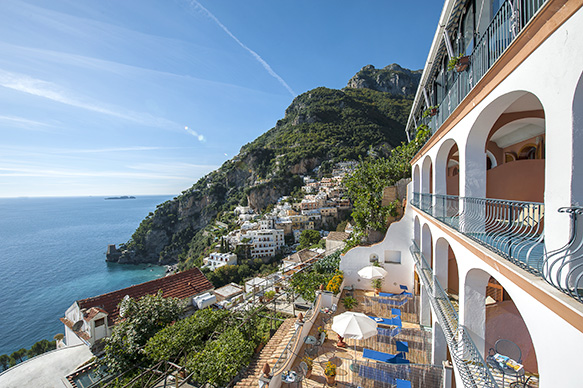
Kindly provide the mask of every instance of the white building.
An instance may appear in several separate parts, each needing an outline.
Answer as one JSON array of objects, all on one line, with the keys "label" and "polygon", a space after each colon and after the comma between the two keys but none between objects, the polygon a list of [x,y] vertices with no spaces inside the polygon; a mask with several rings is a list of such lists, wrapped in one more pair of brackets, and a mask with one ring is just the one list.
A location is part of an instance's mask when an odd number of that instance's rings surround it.
[{"label": "white building", "polygon": [[251,239],[252,246],[251,251],[251,257],[256,258],[271,257],[275,255],[284,244],[284,231],[281,229],[265,229],[263,230],[257,230],[249,231],[246,235],[246,237]]},{"label": "white building", "polygon": [[[438,365],[447,359],[453,360],[453,373],[457,387],[468,386],[463,382],[480,381],[482,386],[495,387],[484,360],[497,341],[503,339],[516,343],[521,350],[524,370],[539,377],[539,387],[576,387],[581,385],[579,353],[583,346],[583,254],[580,243],[583,238],[580,204],[583,200],[583,105],[583,13],[581,1],[550,0],[542,1],[464,1],[446,0],[406,128],[411,139],[423,124],[431,130],[431,137],[412,161],[413,181],[409,188],[405,215],[401,221],[391,224],[384,241],[374,246],[353,248],[343,257],[341,266],[347,284],[368,288],[367,280],[358,282],[357,270],[376,259],[390,272],[384,282],[384,291],[399,292],[399,283],[421,296],[421,324],[432,327],[432,363]],[[463,56],[458,70],[448,70],[448,61],[459,54]],[[449,299],[459,299],[459,311],[450,303]]]},{"label": "white building", "polygon": [[203,259],[204,264],[202,268],[206,267],[213,271],[218,268],[222,266],[229,265],[237,265],[237,255],[233,253],[225,253],[213,252],[207,257]]}]

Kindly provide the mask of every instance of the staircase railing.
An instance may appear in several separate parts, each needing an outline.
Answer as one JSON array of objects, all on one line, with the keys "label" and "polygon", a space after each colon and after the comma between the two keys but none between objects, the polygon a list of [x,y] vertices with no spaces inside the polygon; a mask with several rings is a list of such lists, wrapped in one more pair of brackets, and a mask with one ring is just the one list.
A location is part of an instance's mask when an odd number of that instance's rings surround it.
[{"label": "staircase railing", "polygon": [[459,324],[459,317],[445,292],[433,274],[432,270],[421,253],[414,240],[410,250],[415,261],[420,279],[429,297],[430,302],[443,330],[449,350],[465,388],[486,387],[499,388],[482,356],[465,328]]}]

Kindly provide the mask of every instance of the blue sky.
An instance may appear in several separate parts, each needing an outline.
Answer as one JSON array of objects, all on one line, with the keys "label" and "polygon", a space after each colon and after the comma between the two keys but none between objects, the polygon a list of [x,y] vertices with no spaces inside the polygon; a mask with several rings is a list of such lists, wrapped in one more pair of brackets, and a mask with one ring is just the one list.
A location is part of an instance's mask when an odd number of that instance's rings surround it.
[{"label": "blue sky", "polygon": [[241,146],[273,127],[295,96],[318,86],[342,88],[359,69],[368,64],[383,67],[394,62],[415,70],[423,67],[443,4],[437,1],[255,0],[79,0],[25,1],[1,0],[0,8],[0,197],[168,194],[177,194],[189,187],[198,179],[238,153]]}]

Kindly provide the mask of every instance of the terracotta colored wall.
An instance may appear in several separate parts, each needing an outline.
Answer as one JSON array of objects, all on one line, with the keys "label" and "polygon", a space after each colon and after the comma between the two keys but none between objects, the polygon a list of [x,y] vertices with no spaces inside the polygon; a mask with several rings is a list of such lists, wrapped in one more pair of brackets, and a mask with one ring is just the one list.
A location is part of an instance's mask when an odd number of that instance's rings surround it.
[{"label": "terracotta colored wall", "polygon": [[529,332],[520,314],[512,300],[508,300],[491,305],[486,307],[486,336],[485,340],[486,352],[491,348],[494,348],[495,342],[499,339],[507,339],[512,341],[518,345],[522,352],[522,360],[526,371],[536,373],[538,373],[538,367],[535,352]]},{"label": "terracotta colored wall", "polygon": [[535,159],[533,160],[520,160],[500,165],[492,169],[487,171],[487,198],[493,198],[521,201],[538,202],[544,202],[545,166],[545,159]]},{"label": "terracotta colored wall", "polygon": [[459,273],[456,258],[453,252],[449,246],[448,251],[448,289],[455,294],[459,295]]},{"label": "terracotta colored wall", "polygon": [[458,174],[454,176],[447,176],[446,180],[447,190],[447,195],[459,195],[459,174]]}]

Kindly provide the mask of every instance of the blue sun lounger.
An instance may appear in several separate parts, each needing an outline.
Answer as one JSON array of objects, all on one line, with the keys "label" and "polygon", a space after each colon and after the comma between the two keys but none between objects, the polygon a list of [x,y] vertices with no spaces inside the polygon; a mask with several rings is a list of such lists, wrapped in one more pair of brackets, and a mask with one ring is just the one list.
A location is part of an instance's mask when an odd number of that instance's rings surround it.
[{"label": "blue sun lounger", "polygon": [[370,349],[365,348],[363,351],[363,358],[367,358],[373,360],[393,364],[410,364],[409,360],[403,358],[399,355],[391,354],[377,351]]},{"label": "blue sun lounger", "polygon": [[396,379],[396,388],[410,388],[412,387],[411,382],[406,380]]}]

